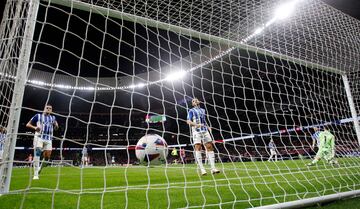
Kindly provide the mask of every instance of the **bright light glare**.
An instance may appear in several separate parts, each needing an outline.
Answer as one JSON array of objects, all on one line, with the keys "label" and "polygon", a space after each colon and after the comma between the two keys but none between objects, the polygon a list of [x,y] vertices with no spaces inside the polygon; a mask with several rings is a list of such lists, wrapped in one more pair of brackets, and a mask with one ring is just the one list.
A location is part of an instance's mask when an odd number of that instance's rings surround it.
[{"label": "bright light glare", "polygon": [[140,83],[136,85],[137,88],[141,88],[147,85],[144,83]]},{"label": "bright light glare", "polygon": [[168,75],[167,76],[165,79],[165,80],[170,81],[180,80],[182,78],[186,75],[186,71],[182,70],[174,72],[173,72]]},{"label": "bright light glare", "polygon": [[288,17],[292,14],[295,9],[295,8],[297,1],[291,1],[293,2],[289,2],[284,4],[280,6],[276,9],[275,18],[279,20],[280,20],[284,19]]},{"label": "bright light glare", "polygon": [[257,29],[254,31],[254,35],[255,33],[256,35],[261,33],[264,29],[264,27],[262,27]]},{"label": "bright light glare", "polygon": [[147,85],[144,83],[138,83],[140,84],[134,84],[127,87],[132,89],[135,88],[141,88]]},{"label": "bright light glare", "polygon": [[46,85],[46,83],[42,81],[36,80],[29,80],[29,82],[33,84],[42,86]]}]

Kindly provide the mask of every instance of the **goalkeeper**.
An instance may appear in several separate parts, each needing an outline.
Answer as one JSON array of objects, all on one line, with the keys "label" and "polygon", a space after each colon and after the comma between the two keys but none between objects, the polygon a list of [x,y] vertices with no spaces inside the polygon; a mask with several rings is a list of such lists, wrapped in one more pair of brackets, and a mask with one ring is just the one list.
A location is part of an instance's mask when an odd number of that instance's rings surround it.
[{"label": "goalkeeper", "polygon": [[338,165],[338,163],[335,158],[335,136],[331,133],[327,127],[324,127],[324,131],[322,131],[319,135],[319,140],[320,142],[318,151],[313,161],[307,165],[310,166],[315,165],[320,159],[324,159],[327,163]]}]

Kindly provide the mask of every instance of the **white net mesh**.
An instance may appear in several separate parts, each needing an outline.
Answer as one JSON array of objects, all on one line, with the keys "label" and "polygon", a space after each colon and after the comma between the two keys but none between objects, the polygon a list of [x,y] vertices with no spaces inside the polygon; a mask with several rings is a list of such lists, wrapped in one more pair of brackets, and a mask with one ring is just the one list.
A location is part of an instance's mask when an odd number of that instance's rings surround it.
[{"label": "white net mesh", "polygon": [[[267,205],[359,189],[359,134],[355,130],[359,109],[359,33],[360,23],[319,1],[160,1],[57,1],[40,1],[30,58],[16,147],[13,163],[18,167],[13,170],[10,192],[0,199],[6,207],[14,207],[13,199],[19,197],[16,208],[42,207],[111,208],[191,208],[211,207],[243,208]],[[0,125],[7,126],[18,57],[28,10],[26,2],[21,7],[17,1],[9,1],[3,21],[1,35],[1,108]],[[25,124],[48,103],[52,104],[60,129],[54,134],[51,166],[42,169],[39,180],[32,180],[33,170],[28,157],[32,152],[32,130],[26,129]],[[222,173],[210,176],[209,165],[205,164],[209,175],[201,177],[194,156],[193,137],[186,120],[194,96],[200,99],[214,141],[216,166]],[[170,153],[176,148],[178,153],[169,155],[162,165],[147,166],[141,165],[135,155],[137,141],[146,134],[157,134],[166,140]],[[336,139],[335,157],[341,166],[330,165],[323,160],[311,167],[305,166],[314,160],[318,148],[312,148],[314,128],[329,125]],[[279,5],[287,5],[286,9],[276,13]],[[351,94],[345,90],[349,84]],[[293,8],[293,13],[286,15]],[[274,145],[269,144],[272,138]]]}]

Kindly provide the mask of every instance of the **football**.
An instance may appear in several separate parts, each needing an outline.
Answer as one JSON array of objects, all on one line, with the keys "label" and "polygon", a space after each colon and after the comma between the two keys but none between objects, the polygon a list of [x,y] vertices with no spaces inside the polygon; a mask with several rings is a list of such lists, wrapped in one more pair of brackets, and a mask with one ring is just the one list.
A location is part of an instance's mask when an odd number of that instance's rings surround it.
[{"label": "football", "polygon": [[165,161],[168,154],[168,146],[165,140],[160,136],[156,134],[148,134],[139,139],[135,148],[135,152],[137,159],[139,159],[140,163],[150,165],[148,164],[156,165],[154,164],[159,164]]}]

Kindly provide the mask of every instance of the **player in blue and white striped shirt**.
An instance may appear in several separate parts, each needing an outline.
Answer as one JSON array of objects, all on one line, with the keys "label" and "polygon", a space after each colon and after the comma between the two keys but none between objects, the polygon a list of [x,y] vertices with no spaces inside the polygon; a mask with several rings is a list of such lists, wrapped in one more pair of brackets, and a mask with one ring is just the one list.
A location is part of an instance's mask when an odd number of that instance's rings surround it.
[{"label": "player in blue and white striped shirt", "polygon": [[209,133],[209,128],[206,124],[205,113],[205,109],[200,108],[200,101],[195,97],[192,101],[193,108],[189,110],[187,118],[187,124],[191,125],[192,130],[194,147],[195,147],[195,158],[197,162],[200,169],[201,175],[206,175],[207,173],[203,165],[202,160],[202,156],[201,152],[202,148],[202,144],[204,144],[211,168],[211,174],[221,173],[215,166],[215,156],[214,152],[213,141]]},{"label": "player in blue and white striped shirt", "polygon": [[33,145],[34,145],[34,179],[39,179],[38,175],[41,168],[39,164],[41,154],[43,154],[43,160],[50,160],[52,150],[52,146],[53,132],[59,128],[58,124],[56,120],[55,116],[51,115],[52,113],[52,105],[47,104],[44,109],[44,113],[39,113],[33,116],[30,121],[26,125],[26,127],[34,130],[35,132]]},{"label": "player in blue and white striped shirt", "polygon": [[0,126],[0,162],[2,161],[3,155],[3,151],[5,143],[6,135],[6,129],[2,126]]},{"label": "player in blue and white striped shirt", "polygon": [[315,144],[316,142],[316,146],[319,147],[320,143],[319,136],[321,132],[321,130],[317,127],[313,127],[314,132],[315,133],[311,135],[312,139],[313,139],[311,148],[313,149],[315,148]]},{"label": "player in blue and white striped shirt", "polygon": [[274,139],[271,139],[268,145],[270,152],[270,156],[268,160],[268,162],[269,160],[270,162],[275,155],[275,159],[276,163],[278,161],[277,157],[276,146],[273,140]]}]

